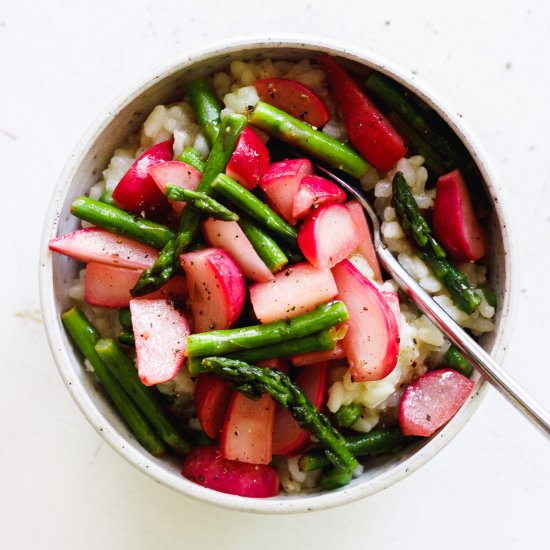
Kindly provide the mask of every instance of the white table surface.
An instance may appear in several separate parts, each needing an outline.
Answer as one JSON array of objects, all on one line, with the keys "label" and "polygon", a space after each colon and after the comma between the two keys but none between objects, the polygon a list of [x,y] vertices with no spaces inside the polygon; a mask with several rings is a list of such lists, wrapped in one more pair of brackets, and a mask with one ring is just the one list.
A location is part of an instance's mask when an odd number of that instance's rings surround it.
[{"label": "white table surface", "polygon": [[248,27],[259,35],[282,31],[317,33],[369,49],[402,65],[439,92],[461,114],[487,149],[505,189],[501,199],[510,210],[521,276],[518,315],[505,366],[538,398],[550,406],[548,294],[550,217],[549,155],[550,145],[550,2],[538,1],[383,2],[279,0],[259,9],[261,2],[97,0],[88,2],[2,0],[0,7],[0,96],[1,240],[6,250],[1,264],[0,319],[2,383],[0,389],[0,539],[2,548],[229,548],[344,548],[360,543],[371,549],[548,548],[547,528],[550,517],[550,456],[548,442],[492,390],[464,431],[423,469],[382,493],[339,509],[291,517],[256,516],[218,509],[169,491],[133,469],[98,437],[71,400],[55,368],[41,322],[37,286],[39,240],[46,206],[58,175],[78,139],[107,104],[158,65],[164,65],[193,48],[232,37]]}]

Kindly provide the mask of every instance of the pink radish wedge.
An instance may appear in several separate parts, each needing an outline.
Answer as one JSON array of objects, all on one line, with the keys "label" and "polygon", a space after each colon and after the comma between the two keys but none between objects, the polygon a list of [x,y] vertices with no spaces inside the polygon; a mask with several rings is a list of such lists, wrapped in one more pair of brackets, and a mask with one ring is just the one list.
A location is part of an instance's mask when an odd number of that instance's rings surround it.
[{"label": "pink radish wedge", "polygon": [[176,309],[170,300],[164,299],[137,298],[130,301],[130,307],[136,350],[138,374],[144,385],[149,386],[169,381],[174,378],[179,371],[183,363],[187,337],[190,332],[188,323],[184,314]]},{"label": "pink radish wedge", "polygon": [[218,439],[225,420],[230,401],[233,394],[233,390],[229,383],[215,375],[209,374],[199,374],[195,388],[194,398],[197,417],[204,432],[212,439]]},{"label": "pink radish wedge", "polygon": [[326,302],[335,297],[338,291],[331,270],[316,268],[307,262],[303,262],[286,268],[277,274],[273,281],[255,284],[250,287],[250,296],[255,315],[262,323],[266,323],[292,317],[312,310],[318,305]]},{"label": "pink radish wedge", "polygon": [[292,364],[297,367],[337,359],[341,359],[345,357],[345,352],[341,344],[339,342],[333,350],[320,351],[316,352],[310,352],[294,355],[290,357]]},{"label": "pink radish wedge", "polygon": [[367,261],[373,272],[374,279],[379,282],[383,281],[380,267],[376,254],[369,226],[366,219],[364,210],[357,200],[353,200],[346,203],[346,206],[350,212],[353,218],[361,237],[360,243],[357,250]]},{"label": "pink radish wedge", "polygon": [[486,243],[484,234],[475,214],[468,190],[459,170],[455,170],[440,177],[437,183],[435,201],[433,211],[433,225],[435,235],[452,258],[457,261],[476,261],[486,254]]},{"label": "pink radish wedge", "polygon": [[[201,175],[195,168],[183,162],[177,161],[169,161],[155,165],[149,169],[149,173],[162,193],[166,195],[166,187],[170,184],[185,188],[194,191],[200,183]],[[179,201],[169,201],[175,212],[180,215],[186,203]]]},{"label": "pink radish wedge", "polygon": [[110,308],[122,308],[127,307],[132,298],[130,291],[138,280],[141,272],[137,270],[118,267],[93,262],[89,262],[86,267],[85,278],[85,291],[84,296],[87,303],[94,306]]},{"label": "pink radish wedge", "polygon": [[314,210],[323,204],[342,203],[346,201],[346,195],[342,189],[332,182],[324,178],[314,175],[303,177],[301,181],[293,202],[293,216],[297,219],[304,219]]},{"label": "pink radish wedge", "polygon": [[60,253],[85,263],[90,262],[97,262],[132,269],[144,269],[153,265],[159,253],[153,248],[121,236],[115,235],[99,228],[93,227],[77,230],[49,241],[50,250]]},{"label": "pink radish wedge", "polygon": [[225,422],[222,431],[220,446],[222,455],[229,460],[238,460],[242,462],[256,464],[268,464],[272,459],[272,437],[275,408],[275,403],[269,394],[265,394],[258,400],[252,400],[240,393],[235,391],[230,402]]},{"label": "pink radish wedge", "polygon": [[226,174],[247,189],[252,190],[257,186],[268,169],[269,165],[269,153],[263,142],[254,131],[246,126],[241,134],[236,147],[227,165]]},{"label": "pink radish wedge", "polygon": [[281,215],[291,224],[296,224],[297,220],[293,214],[293,210],[294,200],[303,176],[313,175],[313,167],[311,162],[306,159],[294,159],[275,163],[271,165],[259,184],[266,195],[268,200]]},{"label": "pink radish wedge", "polygon": [[258,498],[264,498],[277,496],[279,487],[279,479],[276,470],[266,465],[257,465],[224,459],[218,448],[211,446],[203,446],[192,449],[187,456],[182,467],[182,475],[195,483],[216,491],[245,497]]},{"label": "pink radish wedge", "polygon": [[230,253],[241,269],[243,274],[246,278],[255,282],[266,282],[274,279],[274,275],[259,256],[237,222],[227,222],[210,218],[203,223],[202,227],[203,235],[210,246],[222,248]]},{"label": "pink radish wedge", "polygon": [[351,370],[353,381],[368,381],[379,380],[387,376],[394,368],[397,362],[399,350],[399,332],[395,317],[386,300],[376,288],[347,259],[335,266],[332,271],[338,288],[338,296],[345,304],[350,317],[348,321],[348,331],[342,342]]},{"label": "pink radish wedge", "polygon": [[225,329],[231,327],[237,320],[241,314],[244,306],[246,292],[243,275],[234,259],[224,250],[220,248],[210,248],[187,253],[179,257],[186,276],[190,304],[193,315],[194,332],[203,332],[216,329]]},{"label": "pink radish wedge", "polygon": [[398,328],[400,324],[400,319],[401,313],[398,294],[396,292],[385,291],[381,292],[395,318]]},{"label": "pink radish wedge", "polygon": [[172,150],[173,140],[169,140],[153,146],[144,152],[134,163],[118,183],[113,193],[113,198],[123,209],[136,213],[155,210],[167,205],[167,201],[148,171],[154,166],[172,159],[173,154]]},{"label": "pink radish wedge", "polygon": [[405,391],[399,408],[399,423],[403,434],[428,437],[439,428],[448,422],[457,412],[469,396],[475,384],[473,381],[452,369],[441,369],[428,372],[409,385]]},{"label": "pink radish wedge", "polygon": [[343,204],[332,204],[320,207],[303,223],[298,233],[298,244],[301,251],[310,263],[319,268],[331,268],[344,259],[360,244],[361,236],[349,211]]}]

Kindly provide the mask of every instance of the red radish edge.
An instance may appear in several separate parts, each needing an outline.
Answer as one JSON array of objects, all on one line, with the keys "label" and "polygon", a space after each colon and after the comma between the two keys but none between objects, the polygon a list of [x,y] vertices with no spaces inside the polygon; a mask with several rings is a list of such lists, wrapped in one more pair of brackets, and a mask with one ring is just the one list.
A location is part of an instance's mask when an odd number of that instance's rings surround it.
[{"label": "red radish edge", "polygon": [[197,415],[200,424],[204,432],[211,438],[218,439],[222,429],[231,398],[233,394],[233,390],[229,383],[215,375],[211,374],[199,374],[195,388],[194,398]]},{"label": "red radish edge", "polygon": [[246,126],[239,138],[237,145],[226,167],[226,174],[247,189],[252,190],[257,186],[268,169],[269,165],[269,152],[262,141],[255,132]]},{"label": "red radish edge", "polygon": [[344,203],[346,199],[346,193],[331,181],[316,175],[302,177],[293,204],[293,217],[297,219],[302,219],[308,216],[315,209],[325,204],[338,203]]}]

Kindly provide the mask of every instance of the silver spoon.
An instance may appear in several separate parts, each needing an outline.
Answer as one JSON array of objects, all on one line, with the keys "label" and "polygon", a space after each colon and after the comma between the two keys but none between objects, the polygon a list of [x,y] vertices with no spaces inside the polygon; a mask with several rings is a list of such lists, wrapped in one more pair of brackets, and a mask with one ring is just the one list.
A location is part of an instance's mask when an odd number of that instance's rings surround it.
[{"label": "silver spoon", "polygon": [[379,218],[376,213],[364,195],[353,186],[320,164],[315,163],[317,169],[327,175],[357,199],[367,213],[372,223],[375,250],[382,265],[400,287],[416,305],[449,339],[470,361],[476,370],[544,433],[550,438],[550,414],[536,401],[508,374],[491,357],[475,340],[452,319],[413,278],[401,265],[386,246],[381,235]]}]

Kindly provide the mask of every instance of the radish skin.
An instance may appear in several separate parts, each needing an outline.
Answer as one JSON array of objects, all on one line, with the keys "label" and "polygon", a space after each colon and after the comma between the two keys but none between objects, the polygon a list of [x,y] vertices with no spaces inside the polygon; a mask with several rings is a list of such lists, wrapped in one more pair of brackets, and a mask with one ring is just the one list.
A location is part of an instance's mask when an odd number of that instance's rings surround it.
[{"label": "radish skin", "polygon": [[227,165],[226,174],[247,189],[252,190],[257,186],[268,169],[270,160],[268,151],[261,139],[255,132],[246,126],[240,137],[236,147]]},{"label": "radish skin", "polygon": [[212,439],[219,439],[231,398],[233,394],[233,390],[229,383],[215,375],[209,374],[199,374],[195,388],[194,398],[197,417],[204,432]]},{"label": "radish skin", "polygon": [[338,203],[344,203],[346,200],[346,194],[342,189],[332,182],[324,178],[314,175],[303,177],[299,185],[293,204],[293,217],[300,220],[307,217],[315,209],[325,204]]}]

